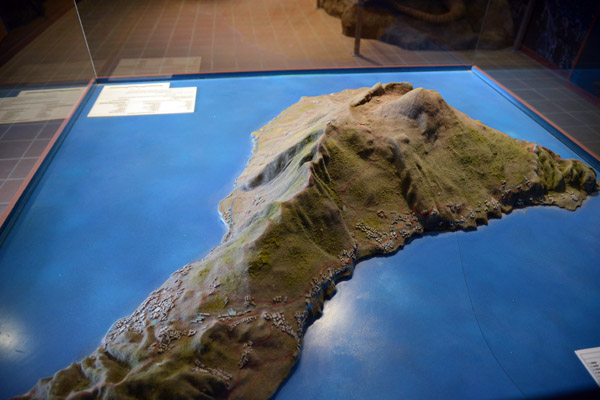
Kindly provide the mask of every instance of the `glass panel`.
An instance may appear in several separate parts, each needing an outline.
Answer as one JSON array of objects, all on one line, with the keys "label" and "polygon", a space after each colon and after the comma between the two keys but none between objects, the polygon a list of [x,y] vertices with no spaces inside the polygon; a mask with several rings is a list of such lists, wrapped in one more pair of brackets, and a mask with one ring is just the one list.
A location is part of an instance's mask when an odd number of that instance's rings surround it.
[{"label": "glass panel", "polygon": [[[465,64],[465,60],[452,51],[475,48],[487,1],[469,2],[467,7],[460,1],[361,1],[361,8],[356,0],[301,0],[295,1],[265,0],[224,0],[218,1],[148,0],[115,1],[81,0],[78,5],[94,62],[100,76],[114,76],[195,73],[200,72],[396,65]],[[362,37],[359,55],[355,55],[355,34],[359,8],[362,15]]]},{"label": "glass panel", "polygon": [[[471,53],[477,46],[479,35],[486,10],[487,0],[474,1],[450,0],[430,0],[426,1],[414,0],[398,0],[372,1],[361,0],[357,5],[363,5],[361,34],[363,38],[369,39],[361,52],[368,59],[378,60],[382,65],[439,65],[468,64]],[[343,34],[351,36],[355,35],[358,22],[354,4],[342,11],[339,7],[339,3],[355,3],[351,1],[322,0],[323,7],[330,15],[337,15],[341,18]],[[491,45],[501,47],[508,38],[500,36]]]},{"label": "glass panel", "polygon": [[[600,113],[598,107],[600,100],[600,57],[597,51],[600,45],[600,29],[599,24],[600,6],[596,0],[588,0],[576,2],[565,0],[491,0],[480,43],[473,62],[544,117],[561,129],[589,152],[600,159]],[[488,48],[486,39],[494,36],[494,27],[508,18],[502,9],[508,5],[516,34],[513,46],[496,50]]]},{"label": "glass panel", "polygon": [[[213,23],[213,18],[207,13],[213,8],[211,2],[172,0],[155,1],[147,0],[113,1],[82,0],[77,4],[94,63],[99,76],[109,76],[138,75],[145,76],[159,74],[192,73],[200,71],[200,56],[208,54],[208,29]],[[198,40],[203,37],[204,41]]]},{"label": "glass panel", "polygon": [[44,153],[64,119],[78,102],[85,88],[94,74],[72,0],[33,0],[25,2],[17,0],[8,0],[0,2],[0,217],[5,212],[36,164],[40,155]]},{"label": "glass panel", "polygon": [[[0,43],[0,85],[25,85],[39,87],[50,84],[65,83],[87,83],[94,76],[76,12],[72,1],[60,0],[44,2],[40,1],[22,2],[9,0],[2,8],[2,18],[7,33]],[[18,10],[27,10],[27,16],[15,16]],[[18,7],[9,5],[18,2]],[[34,3],[41,8],[33,8]]]}]

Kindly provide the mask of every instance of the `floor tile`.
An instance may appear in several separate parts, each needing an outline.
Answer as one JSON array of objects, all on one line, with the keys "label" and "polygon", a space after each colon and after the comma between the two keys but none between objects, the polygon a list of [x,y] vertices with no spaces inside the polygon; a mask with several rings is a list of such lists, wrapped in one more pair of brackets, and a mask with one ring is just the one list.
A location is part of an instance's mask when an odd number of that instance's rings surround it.
[{"label": "floor tile", "polygon": [[25,157],[40,157],[50,141],[46,139],[42,139],[40,140],[36,140],[34,141],[26,152],[24,156]]},{"label": "floor tile", "polygon": [[588,111],[570,111],[569,114],[579,121],[587,125],[600,125],[600,112]]},{"label": "floor tile", "polygon": [[567,133],[573,137],[582,142],[588,142],[593,141],[600,140],[600,135],[588,126],[564,126],[563,128]]},{"label": "floor tile", "polygon": [[582,110],[582,108],[584,109],[588,109],[587,104],[584,103],[584,100],[554,100],[554,104],[556,105],[563,110],[569,112],[578,112]]},{"label": "floor tile", "polygon": [[551,101],[547,100],[530,100],[526,102],[531,106],[536,109],[536,111],[543,113],[552,113],[560,112],[564,111],[557,106]]},{"label": "floor tile", "polygon": [[29,147],[32,142],[30,141],[0,141],[0,159],[13,158],[21,158]]},{"label": "floor tile", "polygon": [[599,141],[595,141],[589,142],[583,141],[581,142],[584,147],[592,153],[597,155],[600,154],[600,139]]},{"label": "floor tile", "polygon": [[0,140],[1,140],[3,136],[6,132],[11,126],[11,124],[0,124]]},{"label": "floor tile", "polygon": [[24,180],[5,180],[0,189],[0,203],[9,203],[17,192]]},{"label": "floor tile", "polygon": [[7,160],[0,159],[0,180],[3,180],[8,178],[13,170],[16,166],[18,164],[19,160],[15,159]]},{"label": "floor tile", "polygon": [[19,123],[11,126],[6,132],[2,138],[3,141],[12,140],[31,140],[35,139],[44,125],[40,124]]},{"label": "floor tile", "polygon": [[26,178],[39,158],[22,158],[18,163],[8,178],[12,179],[22,179]]},{"label": "floor tile", "polygon": [[557,88],[539,87],[535,90],[547,99],[552,100],[565,100],[574,99],[573,95],[569,91],[564,88]]},{"label": "floor tile", "polygon": [[503,86],[512,91],[517,90],[527,89],[529,88],[526,84],[526,83],[519,79],[517,79],[513,77],[514,78],[502,80],[501,82],[500,82]]},{"label": "floor tile", "polygon": [[584,123],[580,121],[566,112],[560,113],[546,113],[545,116],[555,123],[561,126],[577,126],[584,125]]},{"label": "floor tile", "polygon": [[49,123],[44,126],[37,137],[39,139],[51,139],[54,135],[60,126],[60,122],[52,122],[54,123]]},{"label": "floor tile", "polygon": [[545,97],[544,97],[534,89],[514,89],[516,90],[512,90],[515,95],[526,101],[537,100],[545,100]]}]

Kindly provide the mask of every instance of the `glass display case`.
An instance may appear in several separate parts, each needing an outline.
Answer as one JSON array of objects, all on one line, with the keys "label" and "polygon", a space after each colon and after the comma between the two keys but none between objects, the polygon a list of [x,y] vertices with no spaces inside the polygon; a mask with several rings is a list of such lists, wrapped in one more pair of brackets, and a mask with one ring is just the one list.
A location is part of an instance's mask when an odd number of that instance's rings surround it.
[{"label": "glass display case", "polygon": [[[0,273],[0,399],[28,393],[27,397],[107,396],[162,397],[269,398],[456,398],[596,396],[599,377],[594,367],[600,305],[599,198],[589,176],[600,172],[600,123],[597,49],[600,8],[596,1],[528,0],[306,0],[151,1],[46,0],[0,5]],[[408,179],[401,168],[397,174],[409,186],[459,159],[470,178],[452,187],[455,172],[436,179],[440,188],[418,203],[405,187],[391,202],[383,188],[358,208],[350,193],[357,181],[371,184],[355,189],[360,200],[388,179],[372,173],[383,159],[406,147],[417,147],[419,160]],[[340,120],[366,135],[377,134],[371,117],[385,115],[377,130],[385,125],[391,111],[402,114],[393,151],[376,148],[384,139],[351,142],[351,149],[363,146],[340,173],[327,164],[346,151],[332,132],[352,130]],[[456,155],[426,164],[445,133],[467,132],[477,141],[498,130],[514,140],[499,149],[493,141],[477,147],[484,153],[460,155],[466,143],[452,137],[444,148]],[[302,211],[292,208],[312,186],[321,184],[332,204],[312,198]],[[287,249],[286,272],[256,280],[268,267],[277,272],[272,249]],[[487,199],[471,200],[470,196],[488,183],[497,162],[503,164]],[[318,242],[307,257],[289,234],[304,231],[302,242]],[[322,261],[316,274],[298,284],[312,257]],[[521,159],[505,156],[516,145],[531,172],[516,174]],[[288,216],[292,221],[279,235],[266,236]],[[365,167],[339,186],[334,182],[359,165]],[[457,220],[431,220],[449,209]],[[388,111],[362,115],[389,101]],[[294,141],[302,127],[310,127],[304,140]],[[525,180],[509,188],[513,174]],[[406,222],[395,210],[407,206]],[[301,295],[293,296],[295,285],[304,285]],[[343,251],[335,246],[348,234]],[[342,220],[353,222],[337,232]],[[411,82],[411,88],[389,82]]]}]

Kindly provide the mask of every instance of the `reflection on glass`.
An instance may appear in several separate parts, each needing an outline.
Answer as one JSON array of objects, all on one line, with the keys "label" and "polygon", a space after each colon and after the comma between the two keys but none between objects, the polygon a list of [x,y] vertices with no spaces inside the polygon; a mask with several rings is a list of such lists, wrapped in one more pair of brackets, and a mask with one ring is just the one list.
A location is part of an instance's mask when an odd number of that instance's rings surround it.
[{"label": "reflection on glass", "polygon": [[[563,0],[490,0],[478,47],[473,57],[473,63],[490,75],[524,103],[564,132],[571,140],[600,160],[600,114],[598,107],[600,100],[600,60],[595,50],[600,43],[600,25],[598,21],[600,6],[597,1],[589,0],[574,2]],[[514,42],[510,47],[496,48],[489,46],[489,39],[496,37],[495,27],[502,21],[511,21],[515,35]],[[504,12],[504,4],[509,4],[509,15]]]},{"label": "reflection on glass", "polygon": [[19,2],[18,7],[9,0],[0,9],[7,33],[0,43],[0,85],[33,85],[39,86],[61,82],[88,82],[93,73],[73,3],[69,2],[50,1],[46,3],[39,1]]},{"label": "reflection on glass", "polygon": [[73,0],[2,0],[0,6],[0,224],[4,220],[10,207],[39,158],[48,147],[61,123],[75,107],[84,90],[94,75],[74,5]]}]

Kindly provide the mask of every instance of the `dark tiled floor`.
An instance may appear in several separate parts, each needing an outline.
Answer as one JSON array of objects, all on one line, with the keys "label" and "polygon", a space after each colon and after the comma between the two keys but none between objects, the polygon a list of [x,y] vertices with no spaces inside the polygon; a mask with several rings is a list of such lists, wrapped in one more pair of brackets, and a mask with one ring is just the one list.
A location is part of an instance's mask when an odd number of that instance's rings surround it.
[{"label": "dark tiled floor", "polygon": [[475,64],[529,105],[580,143],[590,152],[600,158],[600,110],[598,100],[586,94],[580,89],[564,79],[562,75],[543,66],[521,53],[509,50],[481,52],[471,56]]},{"label": "dark tiled floor", "polygon": [[61,121],[49,121],[40,123],[25,123],[0,125],[0,215],[2,214],[29,174],[40,156],[50,142],[51,137],[56,133]]}]

